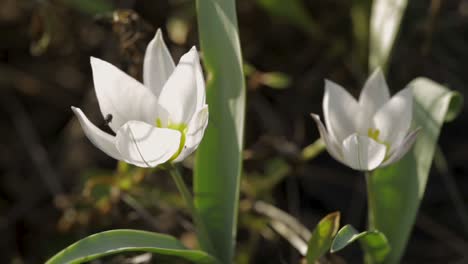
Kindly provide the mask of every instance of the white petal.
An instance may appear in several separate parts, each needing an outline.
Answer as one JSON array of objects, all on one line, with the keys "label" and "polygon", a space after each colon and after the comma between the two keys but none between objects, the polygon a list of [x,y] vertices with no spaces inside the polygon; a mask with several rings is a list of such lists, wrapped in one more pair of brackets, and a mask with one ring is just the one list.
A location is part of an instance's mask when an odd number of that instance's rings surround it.
[{"label": "white petal", "polygon": [[[197,104],[196,109],[200,109],[204,107],[206,103],[206,89],[205,82],[201,65],[199,59],[197,59],[195,63],[196,84],[197,94]],[[191,48],[196,50],[195,47]]]},{"label": "white petal", "polygon": [[379,166],[382,167],[387,166],[401,159],[410,149],[413,145],[417,138],[418,133],[420,132],[420,128],[417,129],[409,133],[399,146],[395,148],[395,149],[392,154],[391,152],[387,160],[386,160]]},{"label": "white petal", "polygon": [[108,114],[112,115],[112,120],[109,124],[113,131],[117,132],[122,125],[131,120],[138,120],[153,123],[156,121],[157,113],[157,99],[147,88],[137,81],[111,64],[99,59],[91,57],[91,63],[93,74],[94,84],[97,97],[102,115],[106,118]]},{"label": "white petal", "polygon": [[330,137],[322,122],[321,121],[319,116],[315,114],[311,114],[311,116],[314,120],[318,128],[320,135],[326,146],[327,150],[332,157],[339,161],[343,162],[343,160],[340,153],[339,146],[337,146],[336,142]]},{"label": "white petal", "polygon": [[363,136],[356,134],[351,135],[343,141],[343,152],[344,160],[348,166],[354,169],[359,170],[369,171],[375,169],[381,164],[385,157],[386,151],[386,146],[377,142],[374,140],[366,136]]},{"label": "white petal", "polygon": [[118,132],[117,131],[116,142],[117,148],[125,160],[129,163],[142,167],[154,167],[167,161],[176,153],[179,148],[181,135],[180,131],[164,128],[158,128],[139,121],[131,121],[124,124]]},{"label": "white petal", "polygon": [[379,137],[379,141],[383,142],[391,146],[390,152],[392,152],[396,146],[400,145],[400,144],[407,134],[411,125],[413,106],[413,96],[411,87],[407,87],[394,96],[376,113],[373,119],[376,127],[380,132]]},{"label": "white petal", "polygon": [[359,104],[368,112],[372,112],[374,115],[380,107],[381,108],[390,98],[390,95],[387,83],[386,84],[385,78],[381,70],[377,68],[368,79],[365,84],[359,98]]},{"label": "white petal", "polygon": [[162,89],[158,102],[163,108],[167,110],[169,117],[171,123],[182,124],[188,124],[197,109],[197,105],[199,105],[205,98],[199,98],[200,94],[198,91],[197,86],[198,81],[197,67],[199,67],[199,58],[195,47],[182,56],[176,68]]},{"label": "white petal", "polygon": [[208,106],[206,105],[196,113],[190,122],[188,126],[188,130],[186,135],[185,144],[183,149],[179,155],[174,161],[177,162],[182,161],[188,156],[196,150],[202,139],[208,123],[209,117]]},{"label": "white petal", "polygon": [[153,93],[157,97],[158,97],[165,83],[173,72],[175,68],[175,65],[170,53],[163,39],[161,30],[158,28],[156,35],[150,42],[147,47],[144,58],[143,71],[143,78],[145,86],[149,88]]},{"label": "white petal", "polygon": [[372,122],[372,118],[375,114],[390,98],[389,90],[383,74],[380,69],[376,69],[366,82],[362,91],[359,98],[359,103],[361,110],[360,115],[358,119],[358,131],[362,134],[366,134],[369,128],[373,127]]},{"label": "white petal", "polygon": [[74,112],[78,119],[83,130],[90,141],[98,148],[108,155],[115,159],[120,160],[122,159],[120,154],[115,145],[116,138],[113,136],[104,132],[90,122],[81,110],[81,109],[75,107],[71,107],[72,111]]},{"label": "white petal", "polygon": [[341,142],[351,134],[356,132],[356,128],[355,124],[356,120],[356,116],[359,111],[359,106],[357,102],[344,88],[333,82],[326,80],[325,83],[325,93],[323,103],[324,118],[329,133],[337,142]]}]

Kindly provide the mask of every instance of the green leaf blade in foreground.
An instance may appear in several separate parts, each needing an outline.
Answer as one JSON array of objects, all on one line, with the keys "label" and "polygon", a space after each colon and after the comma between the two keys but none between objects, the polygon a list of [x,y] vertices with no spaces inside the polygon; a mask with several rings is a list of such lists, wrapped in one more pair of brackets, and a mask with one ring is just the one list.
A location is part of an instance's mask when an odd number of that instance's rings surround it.
[{"label": "green leaf blade in foreground", "polygon": [[[215,252],[209,252],[214,255],[223,263],[231,263],[233,259],[234,246],[237,227],[237,217],[240,179],[242,167],[243,132],[244,128],[245,106],[245,89],[242,59],[237,24],[235,0],[197,0],[197,15],[200,41],[204,64],[207,72],[207,98],[210,114],[210,120],[203,140],[197,152],[194,174],[195,205],[200,214],[215,248]],[[202,244],[202,249],[209,250],[208,246]]]},{"label": "green leaf blade in foreground", "polygon": [[384,263],[391,264],[400,262],[415,220],[420,203],[423,197],[438,138],[444,121],[450,121],[456,117],[461,107],[462,99],[460,95],[426,78],[419,78],[408,84],[413,87],[414,97],[413,126],[421,128],[418,138],[412,150],[400,161],[392,165],[375,171],[369,178],[368,187],[374,190],[369,198],[374,206],[370,220],[370,226],[384,233],[389,241],[392,250]]},{"label": "green leaf blade in foreground", "polygon": [[306,258],[308,264],[314,264],[321,257],[329,251],[333,240],[339,229],[340,217],[340,212],[334,212],[324,217],[317,225],[313,231],[311,237],[308,242],[308,248]]},{"label": "green leaf blade in foreground", "polygon": [[195,263],[204,264],[208,264],[217,263],[215,258],[202,251],[186,249],[178,240],[173,237],[166,235],[143,231],[133,230],[126,230],[117,230],[107,231],[95,234],[78,241],[58,253],[47,261],[46,264],[63,264],[88,262],[98,258],[114,254],[126,252],[149,252],[161,255],[178,257]]},{"label": "green leaf blade in foreground", "polygon": [[355,241],[358,240],[366,253],[366,258],[365,263],[379,263],[384,261],[390,251],[390,247],[386,238],[384,234],[380,232],[375,230],[371,231],[366,231],[359,233],[355,228],[350,225],[347,225],[340,229],[335,237],[331,246],[331,253],[341,250],[351,244]]}]

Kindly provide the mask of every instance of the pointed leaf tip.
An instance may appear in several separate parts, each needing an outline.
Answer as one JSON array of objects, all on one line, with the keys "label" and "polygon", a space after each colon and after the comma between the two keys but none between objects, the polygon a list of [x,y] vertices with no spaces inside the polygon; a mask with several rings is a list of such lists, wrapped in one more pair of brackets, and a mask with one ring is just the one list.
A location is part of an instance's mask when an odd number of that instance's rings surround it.
[{"label": "pointed leaf tip", "polygon": [[339,229],[340,221],[340,212],[334,212],[326,216],[319,222],[314,230],[310,239],[308,243],[308,248],[306,258],[308,264],[314,264],[321,257],[329,251],[333,240]]}]

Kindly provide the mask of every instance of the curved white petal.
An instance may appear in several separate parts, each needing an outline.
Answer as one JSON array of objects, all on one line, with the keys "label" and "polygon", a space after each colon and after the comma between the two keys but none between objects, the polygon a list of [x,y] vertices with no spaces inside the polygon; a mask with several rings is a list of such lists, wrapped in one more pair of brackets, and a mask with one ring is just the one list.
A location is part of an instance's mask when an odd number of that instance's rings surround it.
[{"label": "curved white petal", "polygon": [[319,116],[315,114],[311,114],[311,116],[314,120],[318,128],[320,135],[326,146],[327,150],[332,157],[341,162],[343,162],[339,148],[334,140],[329,135],[322,122],[321,121]]},{"label": "curved white petal", "polygon": [[343,141],[343,148],[342,146],[344,160],[347,165],[354,169],[359,170],[369,171],[374,169],[378,167],[383,161],[385,157],[386,151],[386,146],[377,142],[374,140],[366,136],[363,136],[356,134],[351,135]]},{"label": "curved white petal", "polygon": [[[195,63],[195,68],[197,96],[197,104],[196,109],[200,109],[204,107],[206,103],[206,89],[205,82],[202,69],[199,58]],[[196,48],[195,47],[191,48],[196,50]]]},{"label": "curved white petal", "polygon": [[82,111],[78,108],[72,106],[71,108],[77,117],[82,128],[88,138],[94,145],[105,153],[113,158],[118,160],[122,160],[121,156],[115,145],[116,138],[113,136],[104,132],[97,127],[89,121]]},{"label": "curved white petal", "polygon": [[167,161],[176,153],[179,148],[181,134],[179,131],[165,128],[158,128],[140,121],[130,121],[123,125],[117,133],[116,140],[116,146],[125,161],[141,167],[154,167]]},{"label": "curved white petal", "polygon": [[199,60],[198,53],[194,47],[190,51],[183,55],[173,73],[163,87],[158,100],[159,104],[167,111],[169,115],[170,123],[181,124],[188,124],[197,109],[197,107],[204,98],[205,97],[199,98],[201,93],[198,92],[197,86],[198,80],[197,67],[199,67]]},{"label": "curved white petal", "polygon": [[357,130],[362,134],[366,134],[369,128],[373,127],[372,118],[379,109],[390,99],[390,95],[389,90],[382,71],[378,67],[373,73],[367,80],[364,86],[359,98],[359,103],[361,110],[358,120]]},{"label": "curved white petal", "polygon": [[131,120],[138,120],[150,123],[154,123],[157,116],[157,99],[146,87],[113,65],[97,58],[91,57],[91,63],[93,74],[94,85],[101,112],[103,116],[112,115],[112,119],[109,125],[115,133],[122,125]]},{"label": "curved white petal", "polygon": [[155,37],[151,40],[146,49],[143,66],[143,79],[145,86],[149,88],[153,93],[157,97],[158,97],[165,83],[173,72],[175,68],[175,65],[170,53],[163,39],[162,33],[160,29],[158,29]]},{"label": "curved white petal", "polygon": [[395,148],[395,149],[390,155],[387,160],[386,160],[379,166],[382,167],[387,166],[392,164],[393,163],[398,161],[408,152],[415,142],[420,131],[420,128],[417,129],[409,133],[398,147]]},{"label": "curved white petal", "polygon": [[399,92],[388,101],[374,116],[373,120],[377,129],[380,131],[379,140],[391,146],[390,152],[392,152],[397,145],[398,147],[408,132],[412,121],[413,101],[413,96],[411,87],[407,87]]},{"label": "curved white petal", "polygon": [[188,126],[188,130],[186,135],[185,144],[183,149],[179,155],[174,161],[177,162],[183,161],[184,159],[196,150],[202,139],[205,131],[208,124],[209,117],[208,106],[206,105],[196,113],[190,122]]},{"label": "curved white petal", "polygon": [[355,122],[356,116],[359,111],[359,106],[356,100],[342,87],[332,81],[326,80],[325,83],[325,92],[323,102],[323,109],[325,122],[329,133],[337,142],[341,142],[350,135],[356,132],[356,127]]}]

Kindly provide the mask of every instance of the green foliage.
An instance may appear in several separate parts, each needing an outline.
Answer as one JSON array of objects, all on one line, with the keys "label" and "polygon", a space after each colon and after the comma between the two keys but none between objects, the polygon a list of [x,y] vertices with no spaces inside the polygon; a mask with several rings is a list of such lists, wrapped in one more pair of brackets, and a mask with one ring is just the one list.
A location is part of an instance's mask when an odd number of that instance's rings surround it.
[{"label": "green foliage", "polygon": [[320,28],[312,19],[307,12],[305,7],[301,0],[291,0],[287,1],[281,0],[257,0],[257,3],[274,17],[278,17],[286,20],[292,24],[300,28],[306,32],[316,35],[321,35]]},{"label": "green foliage", "polygon": [[250,199],[261,199],[272,200],[272,194],[273,190],[279,183],[283,181],[286,176],[291,172],[291,166],[284,159],[277,157],[264,161],[264,173],[252,172],[254,173],[248,173],[244,172],[244,176],[242,179],[242,192]]},{"label": "green foliage", "polygon": [[462,97],[456,92],[450,90],[437,83],[425,78],[417,78],[409,84],[413,87],[414,95],[413,126],[421,128],[418,138],[412,150],[400,161],[390,166],[375,171],[368,179],[368,187],[376,191],[370,192],[369,203],[373,205],[369,213],[369,225],[386,234],[390,243],[392,250],[385,263],[398,263],[406,246],[420,203],[423,197],[438,138],[444,121],[450,121],[456,117],[462,104]]},{"label": "green foliage", "polygon": [[253,65],[244,62],[243,68],[245,76],[248,78],[248,82],[251,88],[256,88],[259,84],[267,86],[276,89],[281,90],[287,88],[291,83],[291,77],[286,74],[282,72],[262,72],[256,69]]},{"label": "green foliage", "polygon": [[46,264],[84,263],[101,257],[124,252],[149,252],[161,255],[177,257],[191,261],[194,263],[206,264],[217,263],[215,258],[202,251],[186,249],[178,240],[171,236],[142,231],[132,230],[113,230],[91,235],[71,245],[58,253],[47,261]]},{"label": "green foliage", "polygon": [[340,219],[340,212],[334,212],[324,217],[317,225],[313,231],[311,237],[308,242],[308,248],[306,258],[308,264],[314,264],[318,259],[329,251],[333,240],[338,231],[339,227]]},{"label": "green foliage", "polygon": [[[194,177],[195,203],[215,248],[215,252],[210,252],[217,256],[223,263],[231,263],[233,258],[233,252],[237,227],[237,217],[240,179],[242,168],[242,157],[245,108],[245,89],[242,59],[237,24],[235,1],[231,0],[197,0],[197,14],[201,48],[203,52],[204,63],[207,73],[207,99],[210,111],[210,121],[203,140],[197,152]],[[209,250],[207,246],[202,244],[202,248]]]},{"label": "green foliage", "polygon": [[385,70],[387,66],[389,57],[391,53],[395,40],[399,31],[401,21],[407,5],[409,1],[405,0],[374,0],[372,6],[370,21],[369,52],[369,68],[374,69],[377,67],[381,67]]},{"label": "green foliage", "polygon": [[332,253],[336,252],[346,247],[355,241],[358,240],[366,253],[365,263],[379,263],[383,261],[386,257],[390,251],[390,247],[386,238],[384,234],[376,230],[366,231],[359,233],[355,228],[350,225],[346,225],[338,231],[337,235],[333,241],[331,248]]},{"label": "green foliage", "polygon": [[289,76],[281,72],[269,72],[262,74],[261,80],[263,84],[272,88],[279,89],[283,89],[290,85],[291,80],[290,80]]},{"label": "green foliage", "polygon": [[307,146],[302,150],[301,155],[301,159],[305,161],[312,160],[326,149],[326,146],[324,142],[321,138],[319,138],[313,143]]},{"label": "green foliage", "polygon": [[368,60],[369,48],[368,50],[369,42],[369,31],[370,11],[372,3],[372,0],[353,0],[351,8],[351,15],[353,26],[353,32],[355,45],[353,50],[355,51],[353,55],[357,57],[357,61],[363,66],[367,68]]}]

